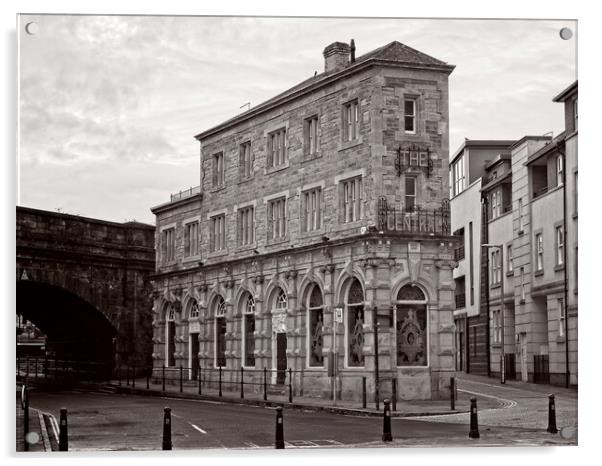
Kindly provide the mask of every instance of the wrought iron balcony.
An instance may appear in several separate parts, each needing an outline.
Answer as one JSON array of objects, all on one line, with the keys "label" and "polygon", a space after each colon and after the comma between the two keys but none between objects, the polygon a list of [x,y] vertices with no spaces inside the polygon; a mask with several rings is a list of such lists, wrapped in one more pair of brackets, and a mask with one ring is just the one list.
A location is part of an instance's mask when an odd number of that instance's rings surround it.
[{"label": "wrought iron balcony", "polygon": [[427,234],[431,236],[438,235],[450,235],[450,213],[448,200],[443,201],[440,208],[430,209],[425,209],[418,206],[406,210],[388,206],[386,198],[381,197],[378,202],[378,229],[381,231],[393,231],[417,234]]},{"label": "wrought iron balcony", "polygon": [[173,202],[181,200],[199,194],[201,191],[201,186],[198,186],[194,187],[190,187],[189,189],[177,192],[179,193],[170,194],[170,202]]}]

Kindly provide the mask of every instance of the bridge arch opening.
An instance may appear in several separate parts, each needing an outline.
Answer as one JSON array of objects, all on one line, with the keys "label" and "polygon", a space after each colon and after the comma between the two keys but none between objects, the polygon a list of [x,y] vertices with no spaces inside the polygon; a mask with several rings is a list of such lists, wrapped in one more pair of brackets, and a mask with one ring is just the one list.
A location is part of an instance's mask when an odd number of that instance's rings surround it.
[{"label": "bridge arch opening", "polygon": [[118,332],[103,313],[87,301],[65,289],[50,284],[27,280],[18,280],[16,288],[16,314],[31,322],[46,335],[45,349],[47,357],[59,360],[95,364],[99,364],[99,371],[105,370],[107,366],[112,366],[114,355],[114,340]]}]

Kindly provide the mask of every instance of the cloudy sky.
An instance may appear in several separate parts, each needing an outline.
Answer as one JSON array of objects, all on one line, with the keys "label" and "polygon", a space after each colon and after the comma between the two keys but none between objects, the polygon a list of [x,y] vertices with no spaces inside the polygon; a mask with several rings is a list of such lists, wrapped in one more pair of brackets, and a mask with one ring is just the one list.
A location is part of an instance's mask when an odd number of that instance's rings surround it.
[{"label": "cloudy sky", "polygon": [[[240,107],[249,101],[254,106],[323,69],[322,49],[331,42],[355,40],[358,56],[395,39],[457,67],[450,77],[450,152],[454,152],[464,138],[511,138],[562,131],[562,107],[550,100],[576,79],[576,40],[560,40],[559,29],[568,25],[575,32],[576,24],[568,21],[428,20],[372,19],[168,17],[104,16],[21,16],[19,30],[19,205],[120,221],[133,220],[155,223],[149,207],[169,201],[169,194],[199,184],[199,146],[192,136],[240,112]],[[34,35],[25,32],[24,25],[33,21],[38,25]]]}]

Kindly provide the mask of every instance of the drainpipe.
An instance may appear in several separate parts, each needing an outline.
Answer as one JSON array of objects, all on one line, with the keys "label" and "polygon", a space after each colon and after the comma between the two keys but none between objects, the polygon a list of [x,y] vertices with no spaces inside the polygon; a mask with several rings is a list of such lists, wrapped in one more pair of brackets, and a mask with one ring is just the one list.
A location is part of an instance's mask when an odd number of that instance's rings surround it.
[{"label": "drainpipe", "polygon": [[566,189],[567,181],[566,154],[565,150],[560,147],[565,145],[556,141],[556,150],[562,155],[563,173],[563,223],[564,245],[563,251],[564,273],[564,297],[565,319],[564,325],[565,345],[565,387],[568,388],[570,384],[569,355],[569,351],[568,347],[569,343],[568,332],[568,310],[569,306],[568,297],[568,274],[567,251],[568,247],[567,220],[567,212]]},{"label": "drainpipe", "polygon": [[488,243],[488,220],[487,199],[486,195],[482,195],[481,200],[482,205],[481,218],[482,222],[481,243],[479,244],[479,251],[482,263],[480,269],[481,272],[485,269],[485,280],[483,280],[483,274],[481,273],[481,290],[484,286],[484,293],[486,305],[486,310],[487,314],[486,319],[486,350],[487,372],[487,376],[491,378],[491,365],[490,342],[490,319],[489,284],[488,249],[483,250],[480,245]]}]

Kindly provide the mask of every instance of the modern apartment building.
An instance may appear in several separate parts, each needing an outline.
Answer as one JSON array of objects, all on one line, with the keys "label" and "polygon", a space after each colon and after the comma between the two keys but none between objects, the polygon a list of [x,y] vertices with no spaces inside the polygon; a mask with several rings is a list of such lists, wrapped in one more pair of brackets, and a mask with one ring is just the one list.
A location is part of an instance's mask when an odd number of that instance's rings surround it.
[{"label": "modern apartment building", "polygon": [[[504,354],[505,377],[534,382],[547,382],[560,385],[577,385],[577,81],[553,100],[564,104],[565,130],[557,136],[526,136],[510,145],[496,156],[467,155],[471,159],[463,165],[484,165],[480,179],[470,179],[470,186],[455,194],[451,201],[453,231],[457,233],[475,223],[475,212],[480,212],[481,228],[480,242],[464,239],[465,246],[472,249],[471,257],[479,257],[481,286],[479,311],[465,305],[467,320],[463,321],[462,300],[457,300],[456,312],[457,342],[456,367],[461,370],[500,376],[501,359]],[[467,266],[465,253],[454,275],[456,282],[456,295],[470,291],[466,281],[466,270],[475,271],[475,265]],[[453,158],[450,173],[451,180],[456,180]]]}]

